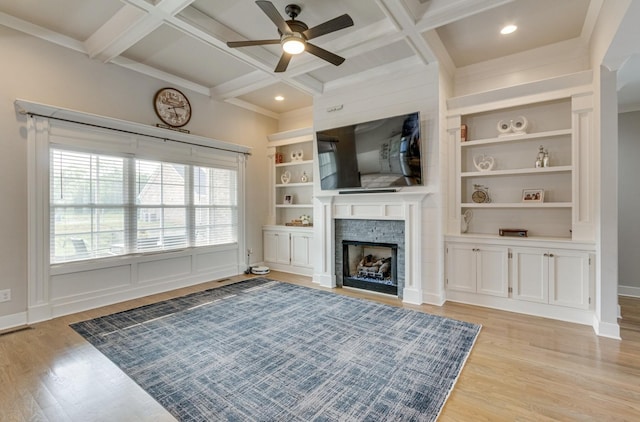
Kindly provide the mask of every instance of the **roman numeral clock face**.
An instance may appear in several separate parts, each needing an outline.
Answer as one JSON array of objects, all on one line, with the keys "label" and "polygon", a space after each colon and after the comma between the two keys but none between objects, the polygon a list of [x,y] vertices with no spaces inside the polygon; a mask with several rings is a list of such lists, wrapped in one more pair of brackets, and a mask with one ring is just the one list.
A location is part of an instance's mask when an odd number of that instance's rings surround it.
[{"label": "roman numeral clock face", "polygon": [[173,88],[163,88],[156,93],[154,100],[155,111],[158,116],[163,122],[172,127],[181,127],[187,124],[191,117],[191,106],[186,96],[178,90]]}]

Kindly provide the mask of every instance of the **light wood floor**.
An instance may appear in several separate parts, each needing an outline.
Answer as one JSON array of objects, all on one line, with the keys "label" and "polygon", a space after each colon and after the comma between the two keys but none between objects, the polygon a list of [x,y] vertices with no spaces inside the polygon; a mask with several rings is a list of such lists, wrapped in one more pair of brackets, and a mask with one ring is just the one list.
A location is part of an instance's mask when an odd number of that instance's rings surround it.
[{"label": "light wood floor", "polygon": [[[335,288],[336,293],[376,300],[396,306],[402,306],[484,325],[481,333],[453,392],[447,401],[439,421],[640,421],[640,299],[622,298],[622,341],[597,337],[590,327],[459,304],[446,303],[443,307],[405,305],[391,297]],[[27,329],[0,336],[0,421],[174,421],[169,414],[104,356],[68,327],[70,323],[120,311],[214,286],[219,286],[246,278],[240,275],[224,282],[214,282],[72,315],[41,323]],[[279,280],[316,288],[308,278],[273,272],[268,276]]]}]

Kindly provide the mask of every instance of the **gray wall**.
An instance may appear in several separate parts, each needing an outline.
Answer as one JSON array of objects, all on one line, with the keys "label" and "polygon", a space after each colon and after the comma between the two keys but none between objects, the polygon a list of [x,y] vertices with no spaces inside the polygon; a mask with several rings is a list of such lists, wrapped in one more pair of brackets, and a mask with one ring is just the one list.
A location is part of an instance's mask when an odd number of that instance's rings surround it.
[{"label": "gray wall", "polygon": [[[0,50],[3,54],[0,69],[0,176],[0,289],[11,289],[12,301],[0,303],[0,327],[4,317],[25,312],[27,304],[27,171],[26,118],[16,114],[13,102],[17,98],[140,123],[154,125],[159,122],[152,108],[153,96],[157,90],[170,84],[118,66],[90,59],[83,54],[51,44],[0,25]],[[254,147],[253,156],[249,158],[247,168],[247,197],[251,203],[247,210],[247,246],[254,249],[254,259],[260,262],[262,255],[261,227],[267,214],[267,182],[263,176],[267,174],[266,135],[278,131],[278,121],[187,90],[183,90],[190,100],[193,110],[192,120],[186,127],[193,134]]]},{"label": "gray wall", "polygon": [[640,297],[640,183],[638,179],[640,172],[637,168],[640,164],[640,111],[619,114],[619,191],[618,200],[619,244],[618,253],[619,271],[619,292],[623,294],[632,295]]}]

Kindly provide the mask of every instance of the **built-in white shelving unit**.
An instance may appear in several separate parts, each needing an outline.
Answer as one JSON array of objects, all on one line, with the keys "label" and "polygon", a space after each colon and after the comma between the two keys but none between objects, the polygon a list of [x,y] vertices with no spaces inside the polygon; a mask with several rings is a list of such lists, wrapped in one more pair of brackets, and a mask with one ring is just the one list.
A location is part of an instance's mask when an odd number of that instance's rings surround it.
[{"label": "built-in white shelving unit", "polygon": [[[588,86],[562,92],[537,93],[535,100],[509,96],[508,90],[491,96],[492,102],[482,102],[483,94],[453,99],[448,103],[462,105],[460,109],[450,109],[448,118],[449,190],[446,248],[446,283],[447,299],[589,324],[593,319],[594,226],[594,210],[589,170],[592,166],[593,97]],[[527,237],[507,237],[499,235],[500,229],[521,229],[527,231]],[[524,190],[536,190],[544,193],[542,201],[524,200]],[[540,146],[549,154],[548,166],[535,166]],[[480,187],[488,193],[489,200],[484,202],[473,201],[474,192]],[[518,132],[512,122],[522,121],[527,121],[526,130]],[[504,129],[498,122],[514,127],[511,131]],[[466,139],[462,138],[462,128],[466,128]]]},{"label": "built-in white shelving unit", "polygon": [[[270,200],[270,213],[267,224],[263,228],[264,263],[273,269],[300,274],[311,275],[312,271],[311,249],[313,236],[313,172],[314,154],[313,133],[311,127],[268,135],[269,142],[267,158],[269,162]],[[310,224],[305,226],[292,225],[297,223],[303,215],[310,217]]]}]

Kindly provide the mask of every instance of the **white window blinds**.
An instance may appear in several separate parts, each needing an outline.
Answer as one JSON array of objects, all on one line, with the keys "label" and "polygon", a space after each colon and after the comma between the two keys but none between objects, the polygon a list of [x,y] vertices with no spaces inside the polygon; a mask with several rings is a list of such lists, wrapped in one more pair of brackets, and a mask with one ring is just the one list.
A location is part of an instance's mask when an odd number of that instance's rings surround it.
[{"label": "white window blinds", "polygon": [[56,148],[50,148],[50,263],[58,263],[138,253],[233,243],[237,242],[238,224],[238,175],[236,169],[220,168],[116,156]]}]

